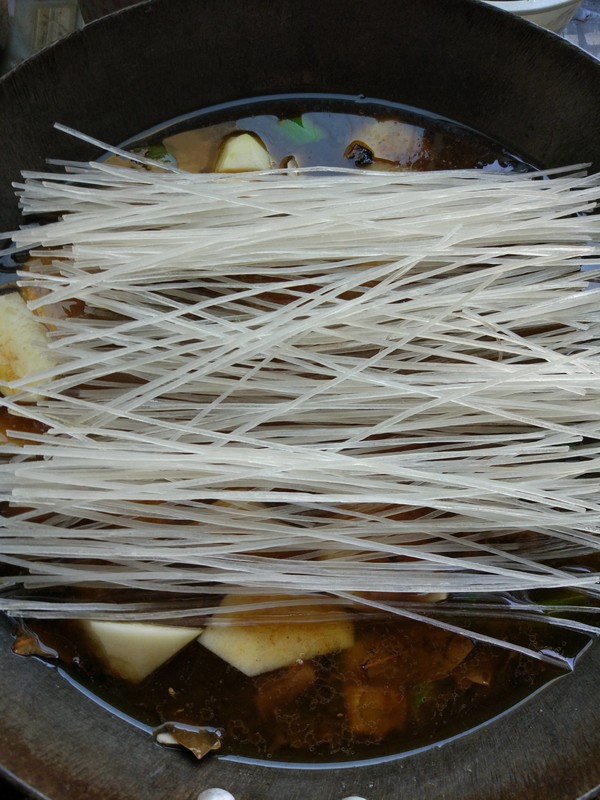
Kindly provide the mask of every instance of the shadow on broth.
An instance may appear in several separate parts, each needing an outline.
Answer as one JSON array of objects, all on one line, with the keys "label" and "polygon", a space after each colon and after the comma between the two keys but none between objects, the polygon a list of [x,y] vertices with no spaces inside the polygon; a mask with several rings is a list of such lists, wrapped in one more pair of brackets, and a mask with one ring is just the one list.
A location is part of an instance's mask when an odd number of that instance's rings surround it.
[{"label": "shadow on broth", "polygon": [[223,151],[231,150],[233,144],[246,133],[266,151],[253,166],[261,169],[322,166],[396,171],[483,168],[502,170],[528,169],[526,163],[489,138],[447,119],[401,105],[362,96],[350,97],[339,95],[290,95],[259,98],[220,105],[181,117],[128,140],[123,146],[134,153],[170,164],[192,173],[218,171],[229,172],[244,171],[223,161]]}]

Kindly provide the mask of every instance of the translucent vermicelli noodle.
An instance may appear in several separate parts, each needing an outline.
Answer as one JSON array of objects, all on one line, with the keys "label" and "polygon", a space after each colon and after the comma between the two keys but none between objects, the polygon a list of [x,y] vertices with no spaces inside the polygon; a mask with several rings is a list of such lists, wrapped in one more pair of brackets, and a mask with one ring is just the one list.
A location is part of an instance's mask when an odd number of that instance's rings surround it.
[{"label": "translucent vermicelli noodle", "polygon": [[[154,619],[215,614],[214,594],[326,594],[342,606],[355,601],[454,630],[452,617],[461,604],[434,606],[396,598],[398,593],[494,593],[570,586],[593,595],[598,589],[598,572],[569,569],[573,559],[586,559],[600,550],[600,295],[598,290],[600,217],[592,213],[600,197],[600,178],[577,169],[500,175],[481,171],[410,173],[316,169],[225,175],[143,171],[98,163],[68,165],[63,174],[27,173],[18,188],[25,215],[61,215],[56,221],[15,232],[14,243],[34,258],[20,283],[36,291],[30,307],[50,324],[56,367],[11,385],[38,398],[25,405],[17,394],[3,399],[3,407],[41,425],[3,446],[1,560],[7,565],[0,607],[17,615]],[[55,304],[74,299],[85,305],[84,314],[57,318],[48,313]],[[51,598],[51,588],[103,588],[102,603],[84,594]],[[546,608],[547,622],[592,633],[594,625],[555,616]],[[541,609],[515,604],[510,613],[525,619]],[[145,598],[124,603],[121,589],[142,590]],[[481,614],[505,613],[497,605],[482,603]]]}]

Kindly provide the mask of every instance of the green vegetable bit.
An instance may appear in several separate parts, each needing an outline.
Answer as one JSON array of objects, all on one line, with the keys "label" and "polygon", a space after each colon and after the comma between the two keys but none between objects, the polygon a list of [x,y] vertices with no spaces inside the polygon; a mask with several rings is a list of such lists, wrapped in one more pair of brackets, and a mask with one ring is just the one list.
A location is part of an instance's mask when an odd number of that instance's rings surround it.
[{"label": "green vegetable bit", "polygon": [[419,710],[424,703],[433,698],[434,694],[434,690],[433,683],[429,682],[427,683],[419,684],[414,687],[411,698],[411,705],[417,714]]},{"label": "green vegetable bit", "polygon": [[131,148],[130,152],[136,155],[139,155],[151,160],[176,166],[176,162],[173,156],[168,151],[164,145],[160,144],[153,144],[140,147]]},{"label": "green vegetable bit", "polygon": [[326,132],[320,127],[307,115],[301,115],[292,118],[281,120],[278,124],[284,132],[294,144],[304,144],[321,140],[326,136]]}]

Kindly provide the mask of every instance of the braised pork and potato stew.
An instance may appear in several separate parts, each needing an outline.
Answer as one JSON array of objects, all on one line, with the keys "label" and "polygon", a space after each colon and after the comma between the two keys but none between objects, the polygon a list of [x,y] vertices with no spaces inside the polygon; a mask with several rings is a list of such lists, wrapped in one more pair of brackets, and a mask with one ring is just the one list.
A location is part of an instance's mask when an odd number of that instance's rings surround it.
[{"label": "braised pork and potato stew", "polygon": [[404,752],[449,738],[493,717],[572,668],[597,624],[597,540],[592,530],[598,413],[592,380],[598,322],[582,261],[594,269],[588,222],[599,184],[578,174],[548,179],[492,141],[446,120],[365,100],[286,98],[216,109],[160,126],[92,165],[69,165],[65,177],[26,174],[18,190],[31,225],[15,235],[21,285],[0,296],[0,369],[6,489],[3,496],[3,607],[15,620],[14,653],[48,658],[107,704],[148,726],[160,744],[184,746],[200,759],[212,751],[274,761],[352,761]]}]

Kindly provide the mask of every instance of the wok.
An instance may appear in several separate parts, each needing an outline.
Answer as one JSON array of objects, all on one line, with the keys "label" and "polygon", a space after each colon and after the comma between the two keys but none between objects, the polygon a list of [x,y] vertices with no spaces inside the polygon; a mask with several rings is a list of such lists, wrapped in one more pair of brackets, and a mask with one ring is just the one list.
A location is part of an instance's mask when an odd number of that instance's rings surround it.
[{"label": "wok", "polygon": [[[92,159],[99,154],[95,147],[71,139],[53,129],[56,120],[115,144],[158,123],[198,109],[245,98],[294,93],[360,95],[403,103],[448,117],[493,137],[512,151],[543,167],[585,162],[600,171],[600,63],[554,35],[475,0],[319,0],[151,0],[100,20],[29,60],[0,82],[0,230],[10,230],[19,220],[11,185],[22,169],[42,168],[46,158]],[[593,646],[580,658],[575,674],[564,677],[498,719],[444,745],[381,763],[329,769],[272,768],[217,758],[199,765],[181,753],[155,747],[146,735],[95,704],[42,663],[12,656],[8,626],[0,624],[0,668],[4,685],[0,701],[0,760],[5,774],[49,800],[74,800],[84,797],[108,800],[192,800],[204,787],[224,786],[240,800],[331,800],[355,793],[371,800],[409,799],[516,800],[523,798],[572,799],[589,794],[600,782],[600,728],[596,703],[600,650]]]}]

